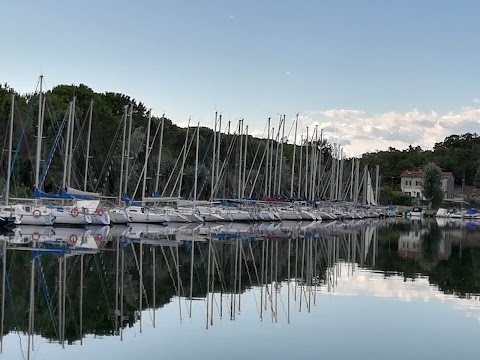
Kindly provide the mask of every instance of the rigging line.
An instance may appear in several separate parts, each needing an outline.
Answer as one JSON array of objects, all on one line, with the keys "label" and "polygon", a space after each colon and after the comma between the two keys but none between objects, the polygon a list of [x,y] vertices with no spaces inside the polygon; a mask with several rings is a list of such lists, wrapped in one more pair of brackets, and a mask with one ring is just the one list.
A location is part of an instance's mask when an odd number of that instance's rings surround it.
[{"label": "rigging line", "polygon": [[44,291],[47,302],[47,306],[49,311],[53,326],[55,334],[58,336],[58,332],[54,315],[53,304],[46,281],[42,264],[41,263],[40,258],[36,263],[37,272],[38,274],[43,291]]},{"label": "rigging line", "polygon": [[[295,124],[295,121],[293,121],[290,129],[286,138],[288,139],[289,136],[290,138],[290,136]],[[287,142],[288,144],[288,141]]]},{"label": "rigging line", "polygon": [[[257,157],[261,146],[262,145],[262,141],[259,141],[259,143],[253,160],[247,178],[245,182],[246,184],[249,182],[250,176],[252,172]],[[263,137],[268,126],[268,122],[267,122],[264,129],[262,134],[261,136]]]},{"label": "rigging line", "polygon": [[[211,251],[212,249],[213,262],[214,266],[217,270],[221,284],[223,290],[223,285],[221,277],[219,271],[218,262],[215,255],[216,251],[215,246],[214,247],[212,242]],[[214,296],[213,296],[215,293],[214,289],[212,288],[212,297],[215,304],[218,312],[220,313],[220,309],[218,305],[218,301],[216,297]],[[219,293],[221,298],[222,296],[223,291]],[[213,272],[212,277],[214,277],[215,276]]]},{"label": "rigging line", "polygon": [[240,244],[240,248],[242,252],[245,265],[250,283],[252,292],[256,306],[258,312],[260,315],[260,308],[259,308],[257,299],[254,291],[253,290],[254,287],[248,264],[245,252],[243,246],[243,244]]},{"label": "rigging line", "polygon": [[[2,145],[2,150],[0,158],[0,164],[3,164],[4,156],[4,155],[7,151],[6,146],[8,140],[8,136],[5,136],[4,138],[3,147]],[[6,129],[8,129],[10,128],[10,124],[13,120],[9,115],[8,119],[9,119],[6,125]],[[8,167],[8,162],[7,165]],[[15,104],[14,105],[15,107]]]},{"label": "rigging line", "polygon": [[[229,147],[227,151],[227,155],[226,155],[221,168],[220,170],[219,177],[217,178],[221,179],[224,174],[224,170],[226,173],[226,167],[230,164],[227,164],[229,161],[237,140],[236,134],[237,128],[239,131],[239,125],[238,125],[236,130],[232,133],[233,138],[230,142]],[[219,181],[218,180],[214,187],[214,192],[215,194],[218,189],[219,185]]]},{"label": "rigging line", "polygon": [[[134,256],[135,263],[137,268],[137,270],[139,273],[140,275],[140,268],[138,259],[134,245],[133,241],[131,244],[131,245]],[[144,300],[147,306],[147,309],[149,309],[149,305],[148,298],[145,286],[145,282],[143,282],[142,285],[142,291],[144,298]],[[141,311],[142,311],[141,307],[140,310]],[[152,319],[153,321],[153,316]],[[140,245],[142,245],[141,243]],[[150,314],[150,311],[149,312]],[[151,314],[150,315],[151,317]]]},{"label": "rigging line", "polygon": [[[122,126],[122,122],[121,120],[118,126],[117,125],[117,130],[114,137],[113,141],[112,141],[101,171],[99,176],[98,178],[99,180],[103,177],[107,167],[107,163],[109,162],[110,157],[111,157],[114,150],[115,147],[116,149],[119,145],[118,140],[119,139]],[[94,192],[95,191],[97,191],[98,187],[98,186],[101,182],[102,181],[97,181]],[[113,160],[112,158],[112,162],[113,164]]]},{"label": "rigging line", "polygon": [[[100,276],[101,271],[100,271],[99,267],[98,260],[95,255],[93,257],[96,268],[97,268],[99,276],[103,294],[105,299],[105,303],[107,304],[107,308],[109,309],[110,313],[115,313],[111,311],[113,307],[109,300],[107,290],[107,285],[102,276]],[[113,315],[112,317],[112,322],[113,326],[115,324],[114,317]],[[105,271],[102,272],[106,275]]]},{"label": "rigging line", "polygon": [[148,170],[147,167],[147,163],[151,153],[153,149],[153,146],[155,142],[156,138],[161,127],[162,122],[160,121],[157,126],[156,130],[151,143],[150,145],[150,149],[145,148],[145,156],[147,159],[143,167],[138,180],[134,191],[131,198],[134,199],[136,195],[136,193],[141,182],[145,172]]},{"label": "rigging line", "polygon": [[[196,175],[198,179],[200,173],[202,169],[201,168],[205,163],[209,153],[210,147],[212,143],[213,137],[213,133],[210,137],[210,139],[207,148],[205,152],[200,166],[198,166],[198,170]],[[200,190],[199,195],[203,189],[205,182],[206,184],[207,177],[204,177],[204,178],[201,185],[200,186]],[[192,195],[194,190],[194,186],[193,184],[189,194],[189,198],[192,198]]]},{"label": "rigging line", "polygon": [[173,276],[172,273],[169,262],[167,258],[166,254],[164,250],[164,246],[162,245],[160,245],[165,262],[167,266],[168,271],[170,276],[175,290],[175,294],[178,294],[178,290]]},{"label": "rigging line", "polygon": [[215,247],[212,242],[212,253],[215,261],[215,265],[220,282],[222,288],[222,292],[225,293],[226,293],[227,290],[224,277],[223,271],[220,271],[220,270],[217,259],[217,251]]},{"label": "rigging line", "polygon": [[[200,246],[200,244],[198,244],[198,251],[203,264],[205,265],[206,261],[205,262],[205,257]],[[198,280],[200,287],[200,288],[203,294],[203,289],[202,284],[200,280],[200,274],[198,273],[198,269],[195,270],[197,270]],[[206,303],[206,297],[202,300],[204,300],[204,303]]]},{"label": "rigging line", "polygon": [[[185,298],[186,303],[187,301],[186,296],[185,296],[185,292],[183,287],[183,283],[181,279],[179,271],[176,271],[178,278],[178,285],[180,289],[179,294],[183,292],[183,295]],[[174,254],[173,251],[173,247],[169,247],[175,267],[175,269],[179,269],[180,267],[179,262],[177,265],[177,258]],[[175,248],[178,250],[178,247]]]},{"label": "rigging line", "polygon": [[38,183],[39,189],[41,189],[44,183],[47,174],[51,164],[58,145],[60,140],[61,134],[63,130],[67,120],[67,112],[64,117],[63,121],[58,132],[53,144],[46,162],[45,162],[40,178],[39,185]]},{"label": "rigging line", "polygon": [[190,151],[192,145],[194,141],[196,132],[194,132],[191,139],[187,149],[184,155],[185,160],[183,161],[182,162],[182,167],[180,170],[173,188],[170,194],[170,197],[172,197],[175,190],[179,181],[181,176],[185,176],[184,171],[183,172],[182,169],[184,170],[184,168],[186,164],[186,158],[187,158]]},{"label": "rigging line", "polygon": [[[30,105],[28,111],[25,122],[22,121],[22,132],[17,144],[16,150],[13,157],[12,162],[11,171],[11,175],[13,172],[14,168],[17,158],[18,158],[19,150],[20,149],[26,134],[27,125],[31,115],[33,106],[35,102],[33,100],[33,95],[32,95],[29,100]],[[29,156],[29,159],[31,159],[30,152],[28,147],[28,143],[26,141],[27,152]],[[31,164],[33,169],[33,164],[32,160],[30,160],[30,164]]]},{"label": "rigging line", "polygon": [[[20,347],[23,359],[25,359],[25,355],[23,349],[22,339],[20,335],[20,328],[18,320],[17,313],[12,291],[9,273],[9,271],[7,271],[5,277],[6,275],[6,281],[9,294],[9,299],[12,307],[15,323],[15,328],[19,339]],[[11,267],[13,262],[12,260],[11,265]]]},{"label": "rigging line", "polygon": [[76,112],[72,115],[74,115],[74,124],[76,125],[77,129],[77,141],[75,142],[73,150],[77,150],[78,145],[81,144],[83,145],[83,149],[81,150],[85,150],[84,141],[81,141],[81,136],[85,127],[86,124],[89,117],[89,112],[92,105],[91,106],[91,102],[85,114],[84,119],[81,126],[78,124],[78,118],[76,122],[75,123],[76,116]]}]

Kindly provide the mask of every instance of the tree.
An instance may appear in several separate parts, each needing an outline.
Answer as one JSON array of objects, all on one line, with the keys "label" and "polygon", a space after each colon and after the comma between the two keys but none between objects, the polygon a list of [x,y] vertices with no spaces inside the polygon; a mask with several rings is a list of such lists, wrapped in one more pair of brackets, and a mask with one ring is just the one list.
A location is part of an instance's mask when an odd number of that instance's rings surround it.
[{"label": "tree", "polygon": [[423,189],[424,187],[424,196],[430,201],[432,208],[437,208],[441,203],[443,199],[443,193],[442,189],[441,184],[442,175],[441,170],[435,163],[432,162],[425,165],[424,170],[425,175]]},{"label": "tree", "polygon": [[474,177],[473,185],[478,188],[480,188],[480,166],[478,166]]}]

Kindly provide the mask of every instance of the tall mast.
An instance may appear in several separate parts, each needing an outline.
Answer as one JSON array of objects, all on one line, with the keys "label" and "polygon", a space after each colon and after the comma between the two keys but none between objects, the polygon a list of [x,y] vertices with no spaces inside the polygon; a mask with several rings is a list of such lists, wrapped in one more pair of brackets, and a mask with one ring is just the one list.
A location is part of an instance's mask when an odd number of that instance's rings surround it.
[{"label": "tall mast", "polygon": [[218,113],[216,110],[215,115],[214,121],[213,142],[213,147],[212,162],[211,183],[211,193],[210,197],[212,201],[214,199],[214,195],[213,193],[214,191],[216,174],[215,170],[216,166],[215,162],[216,156],[216,139],[217,119]]},{"label": "tall mast", "polygon": [[293,156],[292,165],[291,177],[291,181],[290,198],[293,198],[294,184],[295,164],[296,149],[297,145],[296,143],[297,139],[298,119],[299,114],[297,112],[295,122],[294,142]]},{"label": "tall mast", "polygon": [[[247,153],[248,135],[248,126],[247,124],[245,131],[245,144],[244,148],[243,165],[243,175],[242,184],[243,182],[242,191],[242,197],[246,196],[245,195],[245,190],[246,186],[245,182],[247,158]],[[242,123],[243,125],[243,120]]]},{"label": "tall mast", "polygon": [[306,130],[307,130],[306,136],[306,140],[305,159],[305,190],[304,188],[305,195],[305,199],[308,200],[308,157],[309,139],[309,129],[307,126]]},{"label": "tall mast", "polygon": [[[6,185],[5,200],[5,204],[8,205],[9,203],[9,192],[10,188],[11,170],[12,153],[13,141],[13,132],[14,116],[15,96],[16,95],[12,94],[11,107],[10,125],[9,134],[9,140],[8,163],[7,178]],[[2,293],[2,296],[4,296],[4,293]],[[5,253],[2,255],[5,256]],[[3,337],[3,332],[2,335]]]},{"label": "tall mast", "polygon": [[40,160],[41,156],[41,148],[43,124],[43,110],[42,112],[43,100],[42,88],[43,82],[43,75],[40,76],[39,99],[38,115],[37,134],[37,142],[36,155],[35,178],[35,187],[39,189]]},{"label": "tall mast", "polygon": [[351,173],[350,190],[350,200],[353,201],[353,197],[354,179],[354,174],[355,162],[353,157],[352,156],[351,163]]},{"label": "tall mast", "polygon": [[124,124],[123,135],[122,147],[121,158],[120,181],[119,190],[118,201],[118,205],[120,205],[122,200],[123,185],[124,175],[125,152],[126,137],[127,125],[127,117],[128,105],[125,105],[124,110],[123,120]]},{"label": "tall mast", "polygon": [[322,155],[323,145],[323,129],[321,129],[320,134],[320,141],[319,158],[318,181],[318,185],[317,189],[320,196],[321,188],[320,190],[322,179],[322,161],[323,153]]},{"label": "tall mast", "polygon": [[274,196],[278,195],[277,188],[277,182],[278,160],[279,154],[280,140],[279,138],[282,125],[282,117],[280,114],[280,118],[278,130],[276,138],[277,143],[276,144],[275,160],[274,177]]},{"label": "tall mast", "polygon": [[303,135],[301,135],[300,146],[300,153],[299,168],[298,187],[297,197],[300,198],[301,198],[301,193],[302,175],[302,170],[303,144]]},{"label": "tall mast", "polygon": [[72,166],[74,147],[74,139],[73,134],[74,134],[76,106],[76,96],[73,97],[72,108],[71,122],[70,131],[70,142],[69,140],[70,146],[70,150],[68,158],[67,179],[67,185],[71,185]]},{"label": "tall mast", "polygon": [[191,119],[189,118],[186,134],[184,148],[183,156],[183,160],[181,170],[179,182],[178,197],[180,197],[181,193],[182,184],[184,172],[184,168],[186,160],[187,154],[188,149],[187,151],[188,144],[187,146],[189,129],[190,121]]},{"label": "tall mast", "polygon": [[65,157],[63,173],[63,180],[62,184],[63,188],[67,188],[68,178],[68,163],[70,144],[70,131],[72,120],[73,104],[71,101],[69,104],[69,113],[68,118],[66,135],[65,144]]},{"label": "tall mast", "polygon": [[271,120],[270,116],[268,119],[267,130],[267,136],[266,153],[265,172],[265,176],[264,195],[267,196],[268,194],[268,186],[269,180],[268,182],[269,176],[268,177],[269,162],[269,158],[270,138],[270,118]]},{"label": "tall mast", "polygon": [[84,191],[87,191],[88,170],[89,164],[90,152],[91,132],[92,121],[93,109],[93,98],[90,103],[89,120],[88,128],[87,141],[87,146],[85,163],[84,182]]},{"label": "tall mast", "polygon": [[196,148],[195,171],[194,184],[194,199],[196,202],[197,198],[197,193],[198,177],[198,173],[199,153],[199,128],[200,124],[198,121],[197,128]]},{"label": "tall mast", "polygon": [[313,134],[312,137],[312,150],[311,173],[311,181],[310,200],[314,201],[315,197],[315,193],[316,173],[317,162],[318,150],[318,125],[316,125],[314,135],[315,133],[315,140],[313,143]]},{"label": "tall mast", "polygon": [[158,156],[157,163],[157,169],[155,187],[155,192],[157,195],[159,188],[160,171],[162,152],[163,144],[164,124],[165,114],[163,114],[162,117],[160,140]]},{"label": "tall mast", "polygon": [[238,199],[240,199],[242,194],[241,195],[242,187],[241,181],[242,177],[242,160],[243,140],[243,136],[242,138],[243,132],[243,119],[239,119],[239,129],[240,145],[238,169],[238,188],[237,193]]},{"label": "tall mast", "polygon": [[146,189],[147,172],[149,155],[150,155],[150,141],[151,121],[151,108],[148,113],[147,135],[146,141],[145,160],[143,174],[142,198],[142,200],[143,205]]},{"label": "tall mast", "polygon": [[[222,115],[223,114],[220,114],[219,117],[218,137],[217,142],[217,156],[216,175],[216,183],[215,185],[219,183],[220,165],[221,138]],[[217,192],[218,188],[216,185],[215,190],[216,188],[215,192]]]},{"label": "tall mast", "polygon": [[128,134],[127,141],[127,148],[125,156],[126,156],[125,171],[124,192],[126,195],[127,193],[128,188],[129,168],[130,157],[131,141],[132,124],[133,116],[133,102],[131,105],[130,103],[129,122]]},{"label": "tall mast", "polygon": [[270,150],[269,169],[269,175],[268,179],[269,185],[268,196],[270,197],[273,195],[271,194],[272,188],[272,177],[273,165],[272,167],[273,161],[274,139],[275,129],[276,128],[272,127],[271,132],[271,137],[270,146],[271,144]]},{"label": "tall mast", "polygon": [[280,140],[281,141],[280,148],[279,168],[278,190],[278,194],[281,195],[281,190],[282,174],[283,154],[284,139],[285,133],[285,124],[286,118],[285,114],[283,117],[282,132],[282,136]]}]

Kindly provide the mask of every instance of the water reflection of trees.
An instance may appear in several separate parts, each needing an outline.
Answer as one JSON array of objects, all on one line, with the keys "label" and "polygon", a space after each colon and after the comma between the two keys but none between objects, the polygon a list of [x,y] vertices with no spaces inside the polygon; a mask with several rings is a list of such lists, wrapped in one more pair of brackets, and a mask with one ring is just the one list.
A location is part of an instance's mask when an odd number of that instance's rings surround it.
[{"label": "water reflection of trees", "polygon": [[[480,294],[480,246],[477,231],[472,231],[472,226],[448,226],[442,229],[433,221],[429,221],[422,224],[408,223],[397,224],[388,228],[379,229],[379,249],[376,269],[384,271],[386,275],[394,273],[403,275],[405,279],[409,278],[414,279],[419,276],[428,276],[430,284],[437,286],[444,293],[467,298],[473,295]],[[419,258],[413,259],[403,257],[397,249],[397,245],[400,235],[411,231],[416,227],[425,231],[421,236]],[[440,249],[443,247],[450,247],[450,252],[445,254],[446,249]]]},{"label": "water reflection of trees", "polygon": [[[265,301],[274,301],[271,296],[278,294],[281,283],[290,280],[315,295],[323,284],[326,291],[334,288],[335,267],[340,261],[383,272],[387,276],[401,273],[405,280],[425,276],[444,293],[465,297],[480,293],[480,249],[452,239],[450,234],[433,223],[398,223],[387,227],[365,228],[348,231],[335,231],[309,237],[307,233],[258,240],[248,237],[237,239],[172,243],[173,246],[142,244],[124,239],[109,242],[100,253],[61,257],[54,255],[39,256],[35,261],[34,314],[34,332],[54,341],[63,339],[67,344],[81,339],[84,333],[102,336],[118,335],[126,327],[131,327],[139,321],[139,309],[152,312],[181,297],[182,309],[190,297],[204,301],[211,293],[240,295],[252,287],[265,289]],[[7,282],[5,300],[4,332],[20,331],[27,332],[29,327],[29,289],[32,252],[9,250],[7,254]],[[418,235],[420,246],[414,257],[403,254],[399,249],[399,237],[412,231]],[[62,300],[59,294],[59,262],[66,262],[64,324],[59,322]],[[447,243],[452,247],[447,258],[445,251],[439,248]]]}]

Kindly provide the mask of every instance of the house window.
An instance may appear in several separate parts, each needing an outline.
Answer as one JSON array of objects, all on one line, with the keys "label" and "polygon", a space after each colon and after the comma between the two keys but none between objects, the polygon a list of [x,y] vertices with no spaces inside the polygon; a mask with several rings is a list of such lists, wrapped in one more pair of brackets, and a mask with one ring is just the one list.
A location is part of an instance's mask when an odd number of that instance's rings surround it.
[{"label": "house window", "polygon": [[416,181],[416,186],[419,186],[419,181]]}]

